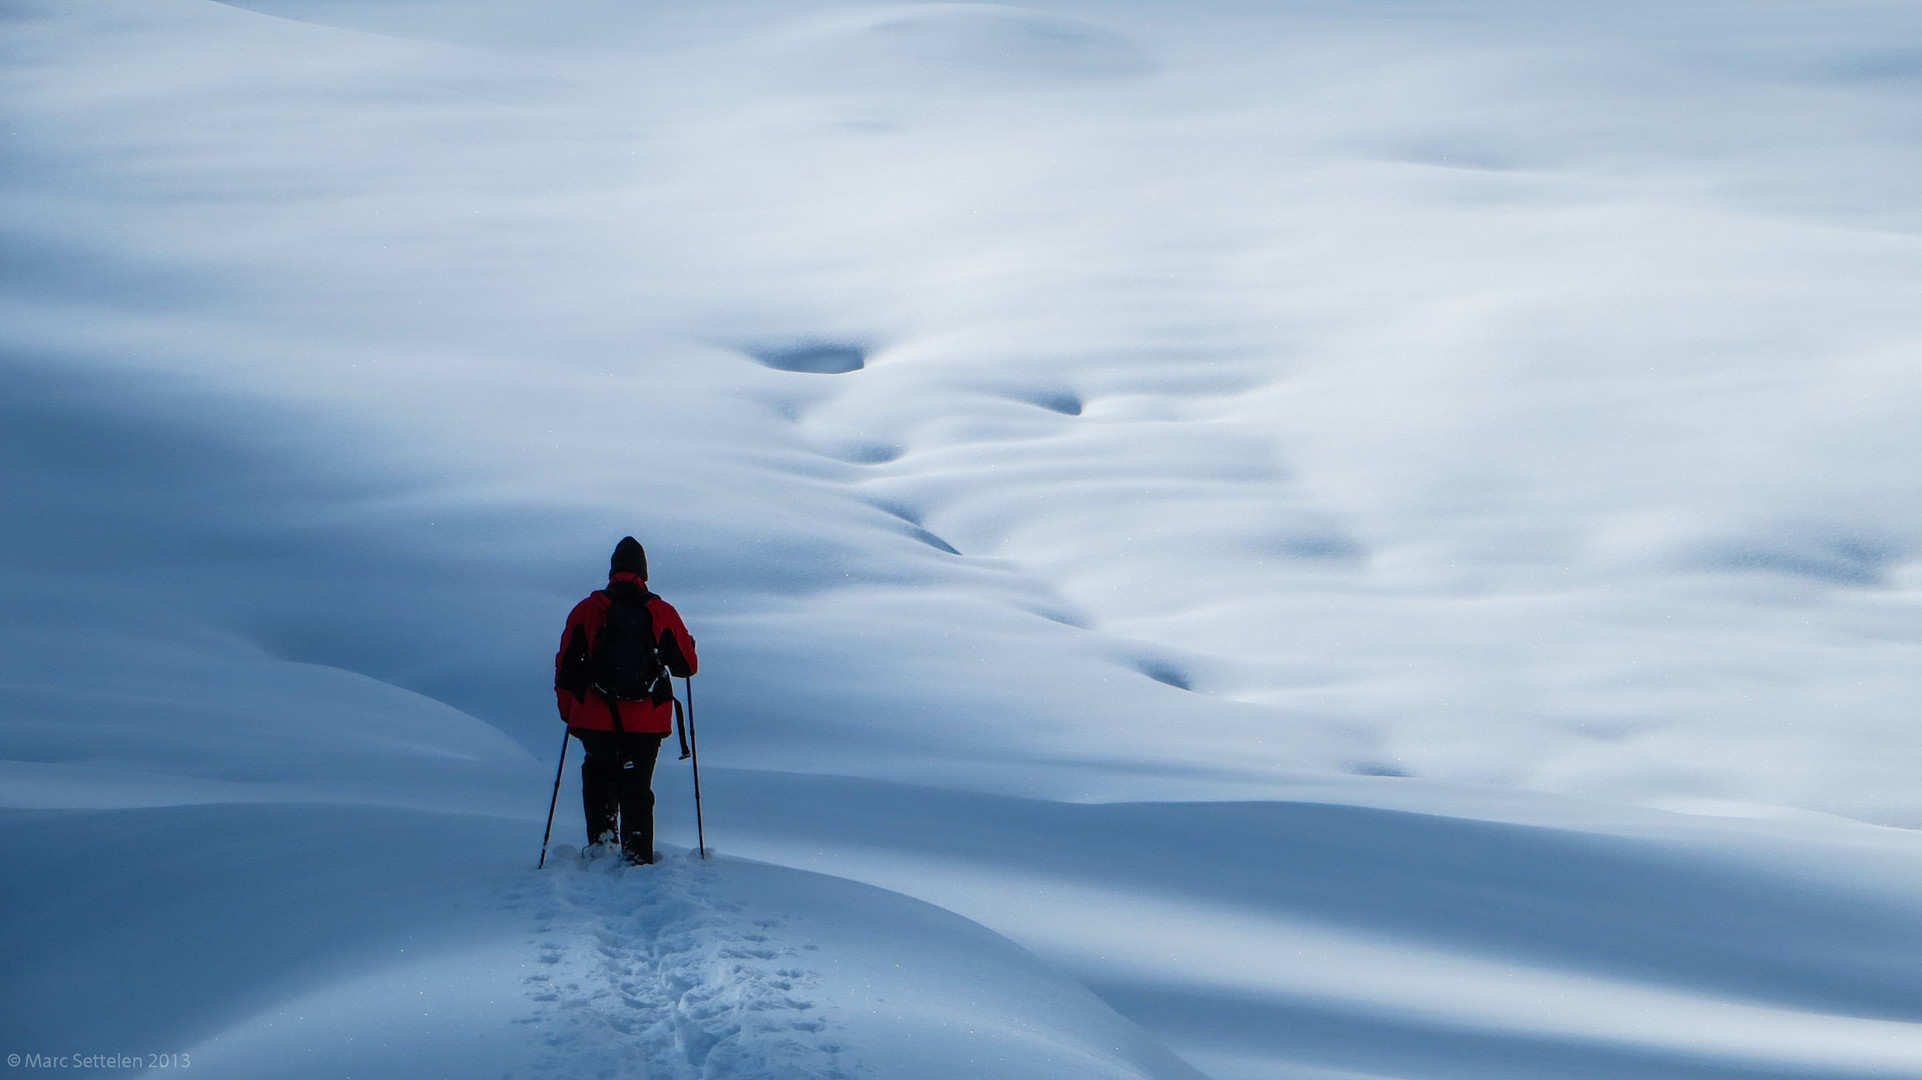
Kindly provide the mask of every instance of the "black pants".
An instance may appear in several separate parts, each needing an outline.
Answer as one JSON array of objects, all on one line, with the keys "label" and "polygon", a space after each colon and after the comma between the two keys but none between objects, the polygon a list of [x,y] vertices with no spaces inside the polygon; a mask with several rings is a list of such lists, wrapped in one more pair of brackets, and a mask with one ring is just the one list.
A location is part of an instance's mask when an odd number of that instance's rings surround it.
[{"label": "black pants", "polygon": [[589,844],[611,841],[617,833],[625,857],[631,862],[653,862],[654,845],[652,776],[663,735],[570,729],[585,748],[581,770],[583,802]]}]

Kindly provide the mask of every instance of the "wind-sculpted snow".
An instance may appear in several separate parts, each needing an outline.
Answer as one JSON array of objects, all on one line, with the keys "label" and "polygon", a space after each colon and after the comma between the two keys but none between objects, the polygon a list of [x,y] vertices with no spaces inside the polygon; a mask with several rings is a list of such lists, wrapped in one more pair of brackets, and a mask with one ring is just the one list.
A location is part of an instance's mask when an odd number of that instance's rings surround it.
[{"label": "wind-sculpted snow", "polygon": [[[15,0],[0,25],[0,806],[6,806],[1,1036],[207,1050],[212,1076],[609,1071],[1015,1076],[956,1041],[908,1060],[902,1046],[983,1030],[1038,1075],[1178,1075],[1076,981],[1228,1080],[1257,1077],[1846,1077],[1914,1074],[1914,859],[1904,834],[1819,818],[1921,826],[1922,527],[1917,106],[1922,22],[1908,3],[1186,2],[1001,4],[574,0]],[[974,917],[1033,954],[909,904],[739,861],[645,874],[523,873],[559,738],[548,682],[556,629],[629,532],[701,642],[698,708],[721,850],[871,882]],[[883,909],[939,960],[902,985],[897,1027],[837,974],[878,961],[856,925]],[[1023,985],[1061,1007],[1030,1042],[997,997]],[[663,764],[663,836],[690,841],[685,773]],[[571,775],[556,835],[581,839]]]},{"label": "wind-sculpted snow", "polygon": [[187,1054],[194,1075],[251,1080],[339,1077],[650,1077],[656,1080],[862,1080],[909,1075],[944,1080],[976,1077],[1195,1080],[1196,1074],[1090,992],[993,932],[916,899],[820,874],[671,849],[656,867],[628,868],[557,846],[542,873],[532,867],[538,823],[368,807],[258,804],[0,813],[0,906],[8,975],[0,984],[0,1030],[9,1052]]},{"label": "wind-sculpted snow", "polygon": [[880,883],[978,919],[1038,951],[1217,1076],[1324,1075],[1514,1078],[1551,1076],[1703,1080],[1739,1077],[1858,1078],[1913,1075],[1922,1068],[1922,840],[1911,833],[1831,820],[1729,822],[1400,781],[1302,782],[1297,801],[1073,805],[819,777],[719,772],[708,779],[719,811],[709,821],[743,851]]},{"label": "wind-sculpted snow", "polygon": [[851,1080],[908,1075],[959,1080],[987,1073],[1004,1077],[1190,1078],[1196,1075],[1080,988],[1062,979],[1007,942],[942,910],[842,880],[727,859],[702,860],[680,851],[651,868],[623,868],[612,858],[584,859],[569,847],[557,853],[553,872],[515,892],[534,919],[540,962],[524,979],[536,1008],[527,1022],[539,1032],[542,1054],[526,1075]]},{"label": "wind-sculpted snow", "polygon": [[10,21],[7,366],[30,390],[9,485],[31,476],[8,549],[54,596],[96,588],[101,559],[142,561],[132,587],[177,636],[203,631],[286,661],[342,667],[452,704],[546,754],[540,679],[552,614],[591,584],[608,537],[636,531],[729,677],[714,684],[718,745],[743,765],[839,770],[851,742],[869,774],[1119,797],[1214,796],[1214,783],[1140,785],[1145,770],[1264,783],[1298,770],[1426,776],[1673,806],[1789,804],[1889,823],[1922,823],[1904,760],[1917,755],[1914,486],[1914,285],[1922,270],[1901,185],[1916,171],[1904,57],[1922,34],[1903,5],[1577,8],[1547,3],[1306,9],[1251,5],[639,5],[606,3],[35,0]]},{"label": "wind-sculpted snow", "polygon": [[[1216,1076],[1540,1077],[1863,1080],[1921,1070],[1922,848],[1911,833],[1836,821],[1711,819],[1404,780],[1301,781],[1294,801],[1091,805],[1000,797],[843,779],[715,770],[709,777],[709,829],[734,847],[837,877],[721,856],[703,862],[669,842],[661,865],[628,869],[557,845],[544,872],[528,865],[539,822],[361,807],[245,804],[106,811],[11,812],[0,819],[6,1036],[30,1047],[115,1044],[190,1053],[200,1076],[263,1078],[460,1076],[845,1077],[1193,1077],[1140,1029],[1166,1041]],[[665,783],[668,834],[687,832],[684,784]]]}]

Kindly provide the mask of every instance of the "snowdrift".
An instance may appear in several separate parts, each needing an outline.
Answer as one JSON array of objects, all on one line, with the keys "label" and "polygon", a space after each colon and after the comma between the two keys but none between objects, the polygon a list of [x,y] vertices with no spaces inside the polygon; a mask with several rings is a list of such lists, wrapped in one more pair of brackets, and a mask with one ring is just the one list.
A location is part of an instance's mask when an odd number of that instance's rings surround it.
[{"label": "snowdrift", "polygon": [[1,1004],[9,1047],[57,1058],[77,1050],[184,1054],[194,1075],[235,1078],[628,1076],[666,1078],[1045,1077],[1193,1079],[1200,1076],[1089,992],[1002,937],[945,910],[880,889],[813,873],[677,850],[655,867],[627,868],[559,847],[543,873],[504,853],[528,850],[526,824],[444,814],[317,805],[225,805],[125,811],[12,813],[0,819],[7,857],[4,946],[11,962]]},{"label": "snowdrift", "polygon": [[[1922,517],[1917,217],[1919,13],[1898,0],[1799,5],[1511,2],[1013,4],[423,0],[15,0],[0,23],[0,807],[0,1054],[189,1054],[209,1076],[1184,1076],[1192,1065],[1217,1080],[1857,1078],[1919,1075],[1916,957],[1922,756]],[[613,875],[597,864],[528,871],[556,748],[547,667],[560,621],[624,533],[638,534],[709,665],[697,682],[719,862]],[[685,774],[663,770],[664,836],[689,844]],[[578,840],[571,779],[557,835]]]},{"label": "snowdrift", "polygon": [[1922,961],[1914,931],[1922,924],[1922,837],[1808,814],[1791,820],[1711,819],[1409,781],[1301,781],[1291,801],[1074,805],[823,777],[727,772],[707,782],[734,849],[884,884],[978,919],[1036,950],[1217,1076],[1306,1075],[1541,1077],[1892,1076],[1922,1069]]}]

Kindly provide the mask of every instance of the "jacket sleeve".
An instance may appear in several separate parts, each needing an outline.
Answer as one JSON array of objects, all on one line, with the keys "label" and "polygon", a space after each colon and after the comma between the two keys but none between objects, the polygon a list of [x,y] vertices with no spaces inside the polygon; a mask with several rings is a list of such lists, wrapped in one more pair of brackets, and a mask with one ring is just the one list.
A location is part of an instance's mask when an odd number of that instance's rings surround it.
[{"label": "jacket sleeve", "polygon": [[667,601],[657,599],[653,607],[659,629],[659,647],[663,660],[672,676],[685,678],[698,673],[698,658],[694,640],[688,632],[678,612]]},{"label": "jacket sleeve", "polygon": [[583,701],[589,688],[588,667],[590,651],[589,617],[592,611],[590,600],[583,600],[570,614],[563,632],[560,649],[556,656],[554,685],[559,710],[563,721],[571,719],[572,708]]}]

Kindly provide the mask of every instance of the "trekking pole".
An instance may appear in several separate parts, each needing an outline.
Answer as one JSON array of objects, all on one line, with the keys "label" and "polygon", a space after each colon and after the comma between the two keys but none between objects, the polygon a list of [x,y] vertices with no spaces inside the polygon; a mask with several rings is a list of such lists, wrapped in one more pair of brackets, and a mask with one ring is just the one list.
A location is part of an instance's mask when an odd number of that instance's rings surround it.
[{"label": "trekking pole", "polygon": [[687,699],[686,712],[686,730],[692,766],[694,792],[697,821],[697,838],[701,859],[706,859],[701,794],[698,761],[698,743],[691,687],[691,676],[684,677],[684,686]]},{"label": "trekking pole", "polygon": [[559,791],[568,748],[568,739],[571,732],[564,728],[562,749],[551,799],[549,812],[537,869],[543,869],[545,856],[551,834],[552,823],[557,805]]}]

